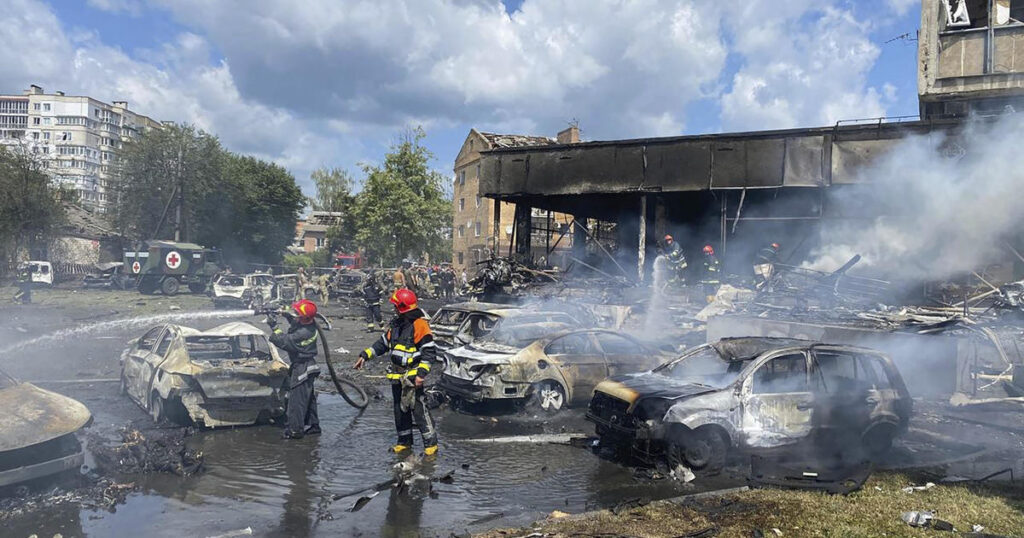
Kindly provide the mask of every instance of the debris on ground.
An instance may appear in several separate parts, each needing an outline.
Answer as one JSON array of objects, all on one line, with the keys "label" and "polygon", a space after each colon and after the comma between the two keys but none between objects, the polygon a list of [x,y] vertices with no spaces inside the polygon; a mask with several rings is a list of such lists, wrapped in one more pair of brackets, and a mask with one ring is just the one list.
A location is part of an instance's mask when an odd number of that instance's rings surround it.
[{"label": "debris on ground", "polygon": [[93,454],[98,468],[106,472],[123,474],[140,473],[168,473],[180,476],[190,476],[203,470],[203,453],[186,447],[185,439],[192,433],[190,428],[155,429],[143,431],[130,427],[124,427],[120,429],[121,443],[112,445],[100,435],[90,432],[89,437],[90,450]]}]

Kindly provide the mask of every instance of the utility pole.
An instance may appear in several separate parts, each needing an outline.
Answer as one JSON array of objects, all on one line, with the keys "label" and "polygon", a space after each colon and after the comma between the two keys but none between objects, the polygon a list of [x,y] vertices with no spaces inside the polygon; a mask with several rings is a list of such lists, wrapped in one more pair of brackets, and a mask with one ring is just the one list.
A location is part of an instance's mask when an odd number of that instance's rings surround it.
[{"label": "utility pole", "polygon": [[175,242],[189,241],[189,232],[187,222],[183,222],[183,219],[187,219],[187,214],[185,206],[185,192],[183,168],[184,137],[185,133],[181,131],[180,135],[176,166],[176,177],[178,200],[177,199],[176,215]]}]

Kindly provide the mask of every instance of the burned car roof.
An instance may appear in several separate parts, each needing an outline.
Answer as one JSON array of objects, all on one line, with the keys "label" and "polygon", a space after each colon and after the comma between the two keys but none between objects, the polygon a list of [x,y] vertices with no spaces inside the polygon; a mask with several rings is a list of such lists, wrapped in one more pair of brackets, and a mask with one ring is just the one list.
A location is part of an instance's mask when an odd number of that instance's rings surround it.
[{"label": "burned car roof", "polygon": [[734,337],[725,338],[710,344],[719,354],[723,359],[731,361],[741,361],[753,359],[765,352],[786,347],[807,347],[815,344],[814,341],[790,338],[772,337]]},{"label": "burned car roof", "polygon": [[261,330],[250,324],[243,322],[229,322],[205,331],[200,331],[193,328],[181,325],[176,325],[183,336],[198,336],[202,335],[211,336],[228,336],[251,335],[257,335],[266,336]]}]

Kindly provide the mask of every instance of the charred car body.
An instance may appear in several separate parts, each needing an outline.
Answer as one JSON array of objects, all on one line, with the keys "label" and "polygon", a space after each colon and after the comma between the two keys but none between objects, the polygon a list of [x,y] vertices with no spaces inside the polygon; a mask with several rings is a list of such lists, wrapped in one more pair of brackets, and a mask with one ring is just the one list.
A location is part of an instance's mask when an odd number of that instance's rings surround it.
[{"label": "charred car body", "polygon": [[207,331],[201,331],[178,325],[160,325],[149,330],[122,353],[121,387],[123,392],[152,415],[155,421],[167,420],[184,423],[190,421],[208,427],[246,425],[283,414],[282,385],[288,373],[288,367],[260,329],[246,323],[232,322]]},{"label": "charred car body", "polygon": [[610,375],[643,371],[658,365],[666,358],[628,335],[606,329],[574,329],[568,324],[555,322],[505,326],[469,345],[444,352],[445,364],[439,387],[452,398],[472,402],[515,400],[548,412],[556,412],[567,406],[587,403],[596,385]]},{"label": "charred car body", "polygon": [[0,487],[79,469],[84,461],[84,453],[74,433],[91,424],[92,417],[88,409],[78,401],[15,379],[0,370],[0,405],[4,410],[0,420]]},{"label": "charred car body", "polygon": [[238,275],[231,274],[219,276],[213,283],[213,295],[212,299],[215,307],[222,308],[260,308],[271,307],[297,299],[299,286],[297,275],[272,275],[264,273],[252,273],[254,274]]},{"label": "charred car body", "polygon": [[443,349],[467,345],[503,326],[518,325],[545,322],[560,323],[570,327],[580,327],[579,322],[572,316],[564,312],[536,310],[504,304],[475,302],[466,302],[442,306],[432,317],[430,322],[438,345]]},{"label": "charred car body", "polygon": [[726,450],[773,449],[806,442],[845,443],[836,449],[857,448],[870,455],[886,451],[895,437],[907,430],[912,402],[903,381],[890,358],[876,351],[851,346],[831,345],[791,339],[754,337],[725,339],[698,347],[649,372],[613,378],[597,386],[586,415],[595,425],[603,444],[631,449],[632,454],[649,462],[659,455],[697,470],[716,470],[724,464]]},{"label": "charred car body", "polygon": [[129,289],[135,285],[134,277],[126,274],[126,268],[123,262],[112,262],[96,264],[93,270],[83,278],[83,287],[89,289],[101,289],[124,290]]}]

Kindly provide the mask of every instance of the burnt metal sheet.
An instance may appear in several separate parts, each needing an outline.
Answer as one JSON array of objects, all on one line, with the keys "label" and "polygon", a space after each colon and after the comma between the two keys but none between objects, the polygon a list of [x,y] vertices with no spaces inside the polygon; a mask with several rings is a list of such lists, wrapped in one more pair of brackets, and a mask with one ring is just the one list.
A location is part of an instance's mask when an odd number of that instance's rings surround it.
[{"label": "burnt metal sheet", "polygon": [[785,154],[785,139],[760,139],[716,142],[712,145],[713,159],[711,188],[771,187],[782,185]]},{"label": "burnt metal sheet", "polygon": [[823,161],[824,136],[814,136],[812,137],[786,138],[785,157],[783,179],[783,186],[817,186],[825,183]]},{"label": "burnt metal sheet", "polygon": [[20,383],[0,390],[0,408],[4,409],[4,413],[0,414],[0,452],[36,445],[79,430],[89,422],[91,415],[88,409],[78,401],[35,386],[29,383]]},{"label": "burnt metal sheet", "polygon": [[855,183],[872,179],[861,177],[863,171],[893,148],[899,141],[899,139],[877,139],[875,140],[852,140],[834,141],[832,148],[832,165],[831,180],[832,184],[844,184]]},{"label": "burnt metal sheet", "polygon": [[670,144],[654,144],[646,146],[647,168],[644,183],[645,187],[659,186],[662,191],[694,191],[706,189],[709,184],[711,164],[710,142],[701,140],[678,142]]}]

